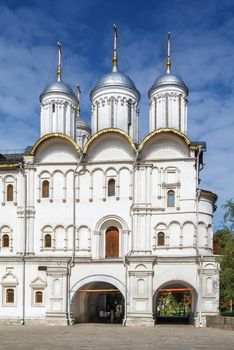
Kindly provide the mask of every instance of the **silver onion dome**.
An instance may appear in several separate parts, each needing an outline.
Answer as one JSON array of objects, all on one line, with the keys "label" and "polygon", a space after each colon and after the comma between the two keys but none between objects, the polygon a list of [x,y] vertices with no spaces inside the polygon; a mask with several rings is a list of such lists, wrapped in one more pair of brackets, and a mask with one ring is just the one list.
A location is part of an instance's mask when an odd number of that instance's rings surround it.
[{"label": "silver onion dome", "polygon": [[149,97],[153,91],[157,88],[161,86],[167,86],[172,85],[177,86],[181,88],[185,91],[186,95],[188,95],[189,91],[188,87],[186,85],[180,76],[172,74],[165,74],[156,79],[149,91]]},{"label": "silver onion dome", "polygon": [[116,69],[116,70],[113,69],[111,73],[106,74],[101,78],[93,89],[90,94],[91,97],[98,89],[105,87],[121,87],[132,90],[138,94],[140,97],[140,95],[133,81],[126,75],[120,72]]},{"label": "silver onion dome", "polygon": [[90,133],[91,133],[91,128],[89,124],[83,119],[79,117],[78,116],[76,123],[76,125],[77,129],[81,129],[85,130]]},{"label": "silver onion dome", "polygon": [[47,86],[41,94],[40,97],[40,101],[44,95],[48,93],[63,93],[71,96],[76,99],[77,99],[77,97],[74,92],[70,86],[66,84],[61,81],[57,81]]}]

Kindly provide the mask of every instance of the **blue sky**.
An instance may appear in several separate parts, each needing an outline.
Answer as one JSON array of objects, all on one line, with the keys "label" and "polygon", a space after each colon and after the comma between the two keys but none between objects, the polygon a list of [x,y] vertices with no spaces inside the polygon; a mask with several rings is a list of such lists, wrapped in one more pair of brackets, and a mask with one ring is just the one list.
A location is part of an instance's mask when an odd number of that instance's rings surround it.
[{"label": "blue sky", "polygon": [[222,221],[223,212],[220,206],[227,200],[234,197],[234,90],[234,2],[225,0],[189,1],[182,0],[132,1],[95,0],[37,1],[29,0],[21,1],[0,1],[0,149],[16,149],[31,145],[39,138],[39,96],[46,85],[56,79],[56,41],[61,41],[63,48],[63,80],[75,87],[76,82],[82,86],[82,116],[89,121],[90,114],[89,92],[99,78],[111,69],[112,47],[112,24],[116,23],[118,27],[119,63],[120,70],[127,73],[134,81],[141,94],[141,137],[145,136],[148,129],[148,103],[147,92],[156,77],[165,72],[167,31],[171,31],[172,45],[172,72],[181,75],[190,90],[188,117],[188,136],[193,140],[206,141],[208,150],[205,156],[205,167],[202,172],[202,180],[201,187],[215,192],[219,195],[218,208],[215,218],[215,227],[219,228]]}]

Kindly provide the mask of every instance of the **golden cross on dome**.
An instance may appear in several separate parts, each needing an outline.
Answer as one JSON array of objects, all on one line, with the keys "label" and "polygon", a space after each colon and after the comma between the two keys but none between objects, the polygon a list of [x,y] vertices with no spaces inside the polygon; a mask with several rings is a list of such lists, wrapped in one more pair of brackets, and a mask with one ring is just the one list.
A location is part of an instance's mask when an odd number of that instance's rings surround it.
[{"label": "golden cross on dome", "polygon": [[167,54],[167,60],[166,64],[167,74],[170,74],[171,72],[171,66],[170,51],[170,45],[171,47],[170,42],[170,32],[168,32],[168,39]]},{"label": "golden cross on dome", "polygon": [[112,63],[113,61],[113,71],[116,71],[117,69],[118,58],[117,55],[117,27],[114,23],[113,25],[114,39],[114,49]]},{"label": "golden cross on dome", "polygon": [[60,83],[62,75],[61,65],[62,51],[61,45],[58,41],[57,43],[58,53],[58,62],[57,75],[57,79]]}]

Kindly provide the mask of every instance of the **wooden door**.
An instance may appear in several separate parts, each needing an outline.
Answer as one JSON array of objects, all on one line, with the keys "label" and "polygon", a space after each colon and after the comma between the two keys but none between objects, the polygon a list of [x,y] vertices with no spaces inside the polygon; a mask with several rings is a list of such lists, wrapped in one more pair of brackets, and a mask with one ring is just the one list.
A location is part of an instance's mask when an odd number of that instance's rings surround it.
[{"label": "wooden door", "polygon": [[119,230],[115,227],[111,227],[107,229],[106,234],[106,258],[114,258],[119,257]]}]

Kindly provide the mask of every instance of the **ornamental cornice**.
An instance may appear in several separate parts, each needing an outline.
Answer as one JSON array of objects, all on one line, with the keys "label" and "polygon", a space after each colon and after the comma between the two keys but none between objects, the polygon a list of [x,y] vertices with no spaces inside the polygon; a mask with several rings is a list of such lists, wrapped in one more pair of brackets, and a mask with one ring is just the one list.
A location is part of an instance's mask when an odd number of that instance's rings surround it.
[{"label": "ornamental cornice", "polygon": [[180,92],[160,92],[162,93],[158,93],[152,96],[150,100],[153,101],[157,101],[155,100],[167,97],[172,98],[172,97],[176,98],[183,97],[183,100],[186,101],[187,101],[187,100],[184,95]]},{"label": "ornamental cornice", "polygon": [[210,191],[205,190],[201,190],[201,196],[213,202],[214,203],[215,203],[218,197],[216,194]]}]

